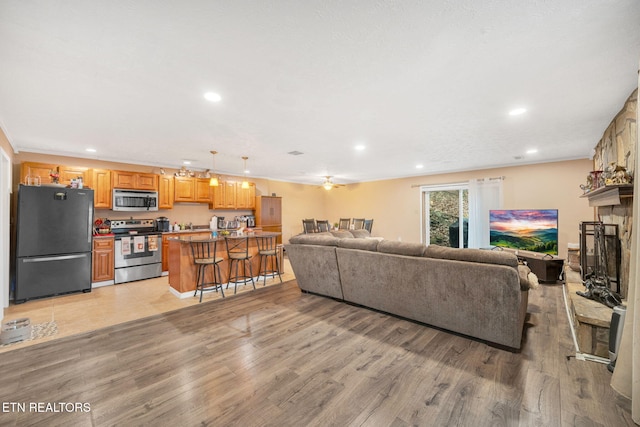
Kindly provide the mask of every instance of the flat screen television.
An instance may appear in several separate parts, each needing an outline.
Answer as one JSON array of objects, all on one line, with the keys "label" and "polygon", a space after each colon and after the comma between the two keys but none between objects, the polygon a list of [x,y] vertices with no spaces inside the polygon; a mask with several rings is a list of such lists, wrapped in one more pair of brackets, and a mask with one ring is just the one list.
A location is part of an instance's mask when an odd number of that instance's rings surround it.
[{"label": "flat screen television", "polygon": [[490,224],[490,244],[499,247],[530,251],[553,255],[558,255],[558,209],[548,209],[544,210],[491,210],[489,214]]}]

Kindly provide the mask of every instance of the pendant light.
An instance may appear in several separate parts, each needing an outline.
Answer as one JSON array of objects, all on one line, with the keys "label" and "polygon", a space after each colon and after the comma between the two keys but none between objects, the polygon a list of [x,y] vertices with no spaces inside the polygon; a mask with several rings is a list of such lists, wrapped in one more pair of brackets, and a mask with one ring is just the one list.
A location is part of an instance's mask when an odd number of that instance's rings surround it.
[{"label": "pendant light", "polygon": [[243,177],[244,177],[242,182],[241,187],[243,189],[247,189],[249,188],[249,184],[246,178],[247,169],[246,166],[246,162],[248,159],[248,157],[247,156],[243,156],[242,158],[244,162]]},{"label": "pendant light", "polygon": [[215,171],[215,156],[217,153],[217,151],[210,151],[213,156],[213,166],[212,175],[209,182],[209,186],[214,187],[220,186],[219,185],[219,181],[218,176]]}]

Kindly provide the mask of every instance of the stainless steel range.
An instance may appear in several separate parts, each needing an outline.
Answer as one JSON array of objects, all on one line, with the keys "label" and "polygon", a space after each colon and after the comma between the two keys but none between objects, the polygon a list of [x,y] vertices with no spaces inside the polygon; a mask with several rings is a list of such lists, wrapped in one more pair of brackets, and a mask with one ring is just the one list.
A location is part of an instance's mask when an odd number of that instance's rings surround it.
[{"label": "stainless steel range", "polygon": [[115,236],[115,284],[162,276],[162,245],[161,234],[155,230],[154,219],[132,219],[123,220],[111,220],[111,229]]}]

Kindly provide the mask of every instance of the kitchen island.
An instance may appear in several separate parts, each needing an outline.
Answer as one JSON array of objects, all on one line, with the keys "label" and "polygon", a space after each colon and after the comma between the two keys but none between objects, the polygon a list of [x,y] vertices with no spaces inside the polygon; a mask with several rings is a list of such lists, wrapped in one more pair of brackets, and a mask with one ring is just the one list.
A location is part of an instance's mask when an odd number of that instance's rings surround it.
[{"label": "kitchen island", "polygon": [[[200,236],[192,236],[186,235],[168,239],[169,284],[171,292],[181,298],[193,297],[196,286],[196,267],[193,262],[190,244],[191,241],[207,241],[212,246],[216,242],[216,256],[224,260],[219,264],[223,283],[227,282],[229,271],[229,263],[226,248],[225,239],[248,238],[250,261],[254,279],[257,280],[260,264],[256,237],[278,237],[281,233],[274,232],[256,232],[239,236],[234,235],[205,239]],[[278,255],[280,271],[283,274],[282,251],[282,246],[278,246]],[[213,282],[213,269],[209,267],[206,271],[206,282]],[[246,274],[249,274],[248,264]]]}]

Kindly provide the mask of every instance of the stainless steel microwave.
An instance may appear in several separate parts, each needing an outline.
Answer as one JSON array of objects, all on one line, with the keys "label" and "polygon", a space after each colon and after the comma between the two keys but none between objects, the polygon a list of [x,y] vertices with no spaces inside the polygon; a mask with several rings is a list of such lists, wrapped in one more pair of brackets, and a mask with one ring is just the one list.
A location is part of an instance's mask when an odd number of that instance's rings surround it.
[{"label": "stainless steel microwave", "polygon": [[113,189],[113,199],[112,210],[117,211],[158,211],[158,192],[141,190],[117,189]]}]

